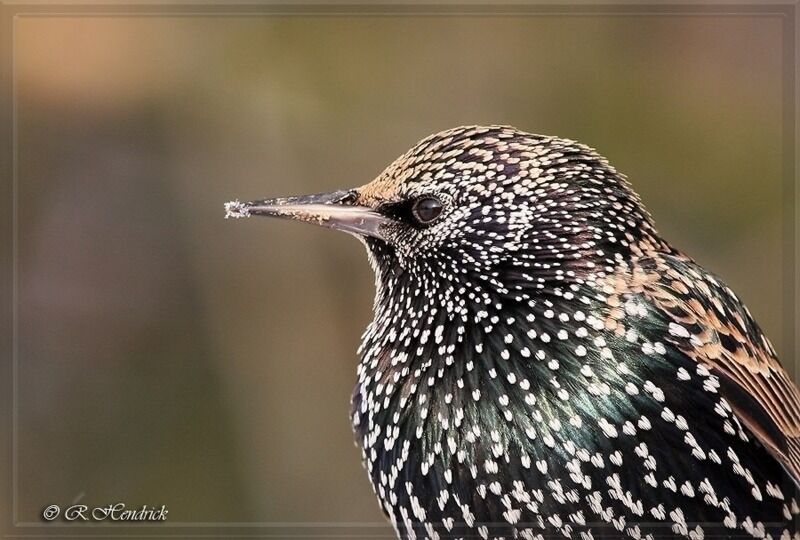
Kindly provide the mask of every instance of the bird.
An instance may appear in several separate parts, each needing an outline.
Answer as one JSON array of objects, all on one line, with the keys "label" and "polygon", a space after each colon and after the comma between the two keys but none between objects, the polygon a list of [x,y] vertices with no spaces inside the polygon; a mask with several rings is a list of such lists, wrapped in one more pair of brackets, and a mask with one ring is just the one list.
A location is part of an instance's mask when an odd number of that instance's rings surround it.
[{"label": "bird", "polygon": [[227,217],[269,216],[306,222],[349,233],[364,243],[376,282],[373,319],[362,337],[350,414],[357,446],[382,511],[400,539],[689,538],[799,538],[797,488],[800,481],[800,393],[749,310],[725,282],[663,239],[629,180],[593,149],[570,139],[528,133],[507,125],[461,126],[428,136],[394,161],[372,181],[360,187],[321,194],[226,203]]}]

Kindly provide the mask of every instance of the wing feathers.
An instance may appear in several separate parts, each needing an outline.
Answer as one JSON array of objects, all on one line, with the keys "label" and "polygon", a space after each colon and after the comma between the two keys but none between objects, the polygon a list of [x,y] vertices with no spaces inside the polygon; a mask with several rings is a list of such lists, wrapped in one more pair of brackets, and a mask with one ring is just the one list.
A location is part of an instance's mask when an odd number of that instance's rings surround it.
[{"label": "wing feathers", "polygon": [[784,467],[800,487],[800,391],[780,364],[771,345],[738,297],[718,279],[683,255],[659,255],[638,260],[628,287],[648,298],[651,304],[660,309],[686,331],[669,333],[669,340],[689,357],[707,367],[720,378],[722,395],[727,399],[738,418]]}]

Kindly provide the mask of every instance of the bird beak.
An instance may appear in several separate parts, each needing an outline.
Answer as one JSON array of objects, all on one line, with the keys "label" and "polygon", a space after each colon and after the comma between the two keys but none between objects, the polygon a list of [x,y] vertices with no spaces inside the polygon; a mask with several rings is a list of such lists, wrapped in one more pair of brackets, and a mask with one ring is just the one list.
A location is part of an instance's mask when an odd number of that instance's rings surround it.
[{"label": "bird beak", "polygon": [[358,236],[367,236],[385,240],[382,231],[383,226],[391,220],[369,207],[355,204],[356,191],[338,191],[336,192],[268,199],[246,202],[232,201],[225,204],[226,218],[241,218],[253,216],[265,216],[302,221],[346,232]]}]

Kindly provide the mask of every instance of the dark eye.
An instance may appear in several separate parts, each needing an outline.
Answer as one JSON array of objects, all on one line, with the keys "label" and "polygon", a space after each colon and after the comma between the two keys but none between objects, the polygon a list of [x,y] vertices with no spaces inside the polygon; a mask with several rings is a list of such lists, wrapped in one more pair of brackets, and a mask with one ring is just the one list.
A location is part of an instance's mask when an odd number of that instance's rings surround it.
[{"label": "dark eye", "polygon": [[443,205],[437,198],[431,197],[423,197],[416,200],[413,204],[412,209],[412,213],[415,219],[421,224],[429,224],[439,217],[443,209]]}]

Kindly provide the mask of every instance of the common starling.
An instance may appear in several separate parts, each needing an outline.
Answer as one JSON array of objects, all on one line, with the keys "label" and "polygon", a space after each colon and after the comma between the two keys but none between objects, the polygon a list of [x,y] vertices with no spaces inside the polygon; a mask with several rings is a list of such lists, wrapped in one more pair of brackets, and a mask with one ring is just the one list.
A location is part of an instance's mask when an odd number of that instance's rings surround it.
[{"label": "common starling", "polygon": [[377,279],[374,318],[363,336],[351,414],[357,442],[380,506],[401,538],[692,538],[715,537],[798,538],[796,489],[800,478],[800,393],[746,307],[727,285],[659,236],[647,211],[624,177],[592,149],[569,140],[526,133],[507,126],[467,126],[429,135],[363,187],[331,193],[226,204],[229,217],[261,215],[305,221],[351,233],[364,242]]}]

